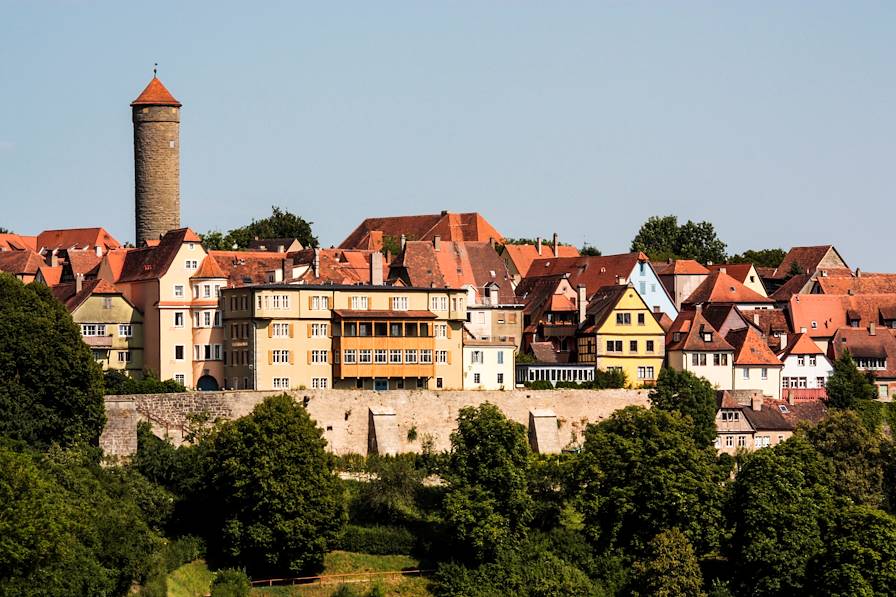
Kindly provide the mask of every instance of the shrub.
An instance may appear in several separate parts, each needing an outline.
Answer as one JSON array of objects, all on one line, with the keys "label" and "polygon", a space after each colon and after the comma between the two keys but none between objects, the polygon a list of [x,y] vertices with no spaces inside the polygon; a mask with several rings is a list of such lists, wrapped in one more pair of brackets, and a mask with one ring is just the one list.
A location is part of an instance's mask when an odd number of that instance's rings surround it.
[{"label": "shrub", "polygon": [[359,593],[350,585],[346,584],[340,584],[337,588],[331,595],[331,597],[359,597]]},{"label": "shrub", "polygon": [[212,583],[211,590],[211,597],[249,597],[251,588],[249,579],[243,570],[235,569],[225,569],[218,572]]},{"label": "shrub", "polygon": [[336,541],[336,548],[341,550],[378,555],[394,555],[409,554],[413,552],[416,545],[415,535],[405,528],[390,526],[369,526],[347,525]]},{"label": "shrub", "polygon": [[188,535],[175,539],[166,545],[164,551],[165,567],[170,572],[187,563],[191,562],[204,556],[205,552],[205,543],[201,538],[194,536]]}]

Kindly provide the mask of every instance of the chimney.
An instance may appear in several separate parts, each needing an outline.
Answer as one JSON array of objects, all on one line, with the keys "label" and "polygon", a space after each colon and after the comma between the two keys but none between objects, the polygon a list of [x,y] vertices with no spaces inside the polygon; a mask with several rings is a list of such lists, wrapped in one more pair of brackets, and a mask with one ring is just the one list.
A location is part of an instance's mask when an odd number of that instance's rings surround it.
[{"label": "chimney", "polygon": [[788,343],[788,335],[786,332],[782,332],[779,334],[780,342],[780,349],[783,350],[785,349]]},{"label": "chimney", "polygon": [[702,311],[703,306],[702,303],[699,303],[695,304],[695,310],[697,313],[701,313]]},{"label": "chimney", "polygon": [[555,231],[555,233],[553,233],[552,245],[554,256],[557,257],[558,255],[558,235]]},{"label": "chimney", "polygon": [[84,275],[81,273],[77,273],[75,276],[75,283],[76,293],[82,292],[83,285]]},{"label": "chimney", "polygon": [[586,320],[587,305],[586,286],[580,283],[577,288],[577,297],[578,319],[579,326]]},{"label": "chimney", "polygon": [[433,238],[433,243],[434,251],[438,252],[440,250],[441,236],[436,234]]},{"label": "chimney", "polygon": [[713,265],[713,261],[709,260],[708,260],[706,264],[707,266],[711,266]]},{"label": "chimney", "polygon": [[95,253],[97,257],[102,257],[103,253],[103,250],[101,246],[100,245],[96,245],[95,248]]},{"label": "chimney", "polygon": [[796,400],[792,391],[788,391],[787,396],[787,400],[788,404],[792,406],[795,404]]},{"label": "chimney", "polygon": [[283,266],[285,265],[285,260],[281,263],[281,267],[276,268],[273,273],[274,273],[274,283],[280,283],[284,281],[284,276],[285,270]]},{"label": "chimney", "polygon": [[862,273],[860,269],[857,266],[855,276],[857,277],[861,277]]},{"label": "chimney", "polygon": [[805,327],[801,327],[800,330],[800,332],[804,334],[805,333],[807,332],[807,328]]},{"label": "chimney", "polygon": [[448,210],[442,210],[441,212],[441,216],[447,216],[449,212]]},{"label": "chimney", "polygon": [[758,328],[760,324],[760,318],[758,313],[754,313],[753,316],[753,322]]},{"label": "chimney", "polygon": [[722,267],[718,269],[720,270],[719,271],[724,274],[728,272],[727,271],[726,267]]},{"label": "chimney", "polygon": [[400,247],[402,251],[405,249],[407,238],[405,234],[402,234],[400,238]]},{"label": "chimney", "polygon": [[286,280],[288,278],[293,278],[292,274],[288,259],[284,258],[281,263],[281,276],[282,280]]},{"label": "chimney", "polygon": [[876,324],[872,321],[869,325],[869,335],[871,336],[875,336],[876,334]]},{"label": "chimney", "polygon": [[57,251],[57,249],[53,249],[50,256],[50,266],[52,267],[56,267],[59,265],[59,261]]},{"label": "chimney", "polygon": [[313,253],[313,261],[312,266],[313,274],[315,278],[320,278],[320,252],[319,248],[314,248]]},{"label": "chimney", "polygon": [[537,253],[540,257],[542,254],[542,240],[539,236],[536,239],[536,247]]},{"label": "chimney", "polygon": [[376,286],[383,286],[383,255],[379,252],[375,252],[371,254],[370,265],[370,284]]},{"label": "chimney", "polygon": [[762,394],[754,393],[751,397],[751,407],[754,412],[759,412],[762,408],[763,399]]},{"label": "chimney", "polygon": [[285,245],[281,244],[277,246],[277,252],[282,253],[286,251],[286,249]]}]

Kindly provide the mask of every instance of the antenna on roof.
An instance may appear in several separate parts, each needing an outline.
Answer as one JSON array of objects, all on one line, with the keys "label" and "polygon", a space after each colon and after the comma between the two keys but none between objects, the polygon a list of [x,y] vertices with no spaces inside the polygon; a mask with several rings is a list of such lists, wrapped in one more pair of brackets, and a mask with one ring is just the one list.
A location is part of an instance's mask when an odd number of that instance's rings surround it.
[{"label": "antenna on roof", "polygon": [[153,74],[154,72],[154,78],[157,78],[157,72],[158,62],[154,63]]}]

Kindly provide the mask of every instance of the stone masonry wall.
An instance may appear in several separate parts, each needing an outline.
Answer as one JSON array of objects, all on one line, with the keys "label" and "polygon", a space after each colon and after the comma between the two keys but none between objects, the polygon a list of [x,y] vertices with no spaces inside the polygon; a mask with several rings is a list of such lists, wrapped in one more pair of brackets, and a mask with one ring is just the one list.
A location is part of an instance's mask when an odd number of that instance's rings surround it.
[{"label": "stone masonry wall", "polygon": [[[631,405],[648,406],[647,390],[571,390],[457,391],[399,390],[398,391],[331,390],[289,391],[297,402],[304,405],[312,417],[323,430],[329,449],[338,454],[367,453],[370,410],[395,410],[398,435],[398,452],[420,452],[425,441],[430,441],[436,451],[447,449],[458,411],[463,407],[488,402],[495,404],[510,418],[528,427],[530,410],[552,411],[556,416],[561,447],[580,443],[586,424],[603,420],[616,410]],[[119,453],[125,446],[136,445],[136,423],[138,419],[149,421],[157,435],[170,437],[175,444],[182,442],[184,425],[189,426],[190,415],[208,414],[210,419],[230,419],[246,415],[267,396],[274,394],[270,391],[226,391],[106,397],[107,408],[126,408],[126,404],[133,404],[133,443],[122,440],[120,428],[124,420],[115,418],[114,432],[108,429],[100,441],[104,451]],[[416,432],[415,440],[408,437],[412,429]]]},{"label": "stone masonry wall", "polygon": [[136,245],[140,246],[147,240],[157,240],[161,234],[180,227],[179,162],[180,151],[179,130],[179,109],[171,107],[138,107],[134,108],[133,120],[134,126],[135,188]]}]

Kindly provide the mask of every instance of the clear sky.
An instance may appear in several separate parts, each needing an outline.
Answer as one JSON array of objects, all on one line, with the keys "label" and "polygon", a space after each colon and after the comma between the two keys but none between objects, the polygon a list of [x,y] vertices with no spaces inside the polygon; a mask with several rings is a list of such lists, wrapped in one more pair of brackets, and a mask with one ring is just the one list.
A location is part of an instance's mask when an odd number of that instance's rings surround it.
[{"label": "clear sky", "polygon": [[0,0],[0,224],[23,234],[57,227],[104,226],[121,240],[133,240],[133,151],[129,104],[149,81],[155,61],[162,81],[182,103],[181,147],[182,223],[200,231],[231,228],[270,214],[270,205],[281,205],[311,220],[323,245],[337,244],[366,216],[479,210],[506,236],[560,235],[563,242],[593,244],[605,253],[627,251],[632,237],[647,216],[666,214],[713,222],[730,251],[833,242],[853,268],[896,271],[892,248],[896,133],[896,2],[315,2],[123,2]]}]

